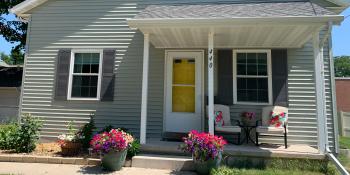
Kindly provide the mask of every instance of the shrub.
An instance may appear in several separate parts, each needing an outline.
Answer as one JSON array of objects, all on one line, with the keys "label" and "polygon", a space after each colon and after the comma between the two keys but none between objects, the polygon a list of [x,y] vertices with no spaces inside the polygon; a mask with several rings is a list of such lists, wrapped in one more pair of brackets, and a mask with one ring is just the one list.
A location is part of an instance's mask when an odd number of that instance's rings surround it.
[{"label": "shrub", "polygon": [[[114,128],[113,125],[108,125],[106,126],[99,131],[98,133],[100,134],[105,132],[109,132],[110,131]],[[124,130],[123,130],[123,131],[127,132]]]},{"label": "shrub", "polygon": [[139,141],[136,139],[134,139],[134,140],[130,145],[127,152],[127,157],[130,158],[134,156],[140,152],[140,146],[141,146]]},{"label": "shrub", "polygon": [[86,150],[90,147],[90,142],[92,139],[93,135],[93,131],[96,127],[95,128],[94,118],[94,114],[91,114],[90,117],[89,123],[85,124],[79,131],[80,132],[76,133],[82,137],[81,142],[83,146],[83,149]]},{"label": "shrub", "polygon": [[14,137],[16,133],[18,130],[18,124],[14,123],[12,124],[0,125],[0,149],[5,150],[10,150],[15,148],[14,141]]},{"label": "shrub", "polygon": [[80,143],[83,139],[84,138],[81,134],[81,133],[77,131],[78,130],[74,128],[74,121],[69,121],[67,125],[68,133],[66,134],[62,134],[58,136],[58,143],[61,147],[66,145],[68,143]]},{"label": "shrub", "polygon": [[42,122],[37,118],[29,114],[23,114],[21,118],[21,123],[18,129],[15,133],[13,138],[14,149],[17,152],[31,152],[35,149],[37,140],[39,139],[39,131],[42,125]]}]

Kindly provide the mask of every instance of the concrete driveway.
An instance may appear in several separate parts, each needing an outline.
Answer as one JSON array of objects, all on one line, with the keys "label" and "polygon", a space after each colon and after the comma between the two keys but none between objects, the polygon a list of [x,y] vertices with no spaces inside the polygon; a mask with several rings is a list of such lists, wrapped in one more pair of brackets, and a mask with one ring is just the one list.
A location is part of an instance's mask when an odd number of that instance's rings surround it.
[{"label": "concrete driveway", "polygon": [[116,172],[110,172],[102,171],[100,166],[86,166],[78,165],[56,164],[52,164],[30,163],[26,163],[4,162],[0,162],[0,174],[12,174],[35,175],[44,175],[48,174],[53,175],[63,175],[86,174],[92,174],[115,175],[171,175],[196,175],[192,172],[174,172],[170,170],[142,169],[144,168],[124,168],[120,171]]}]

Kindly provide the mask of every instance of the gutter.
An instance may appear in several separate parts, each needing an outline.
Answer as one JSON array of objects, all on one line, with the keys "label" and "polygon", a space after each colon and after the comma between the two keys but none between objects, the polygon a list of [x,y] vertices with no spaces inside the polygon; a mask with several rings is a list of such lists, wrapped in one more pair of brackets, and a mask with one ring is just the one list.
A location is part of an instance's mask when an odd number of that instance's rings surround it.
[{"label": "gutter", "polygon": [[263,25],[276,24],[280,25],[283,24],[292,24],[296,25],[300,24],[300,25],[304,24],[311,25],[327,24],[329,21],[333,21],[334,25],[339,25],[344,20],[344,16],[340,15],[328,15],[326,16],[290,16],[268,17],[244,17],[222,18],[149,18],[141,19],[137,18],[127,19],[127,24],[128,22],[129,27],[133,28],[148,27],[153,27],[156,25],[159,27],[164,27],[175,26],[180,27],[184,25],[196,27],[201,26],[220,26],[239,25],[237,24],[246,25],[250,25],[265,24]]}]

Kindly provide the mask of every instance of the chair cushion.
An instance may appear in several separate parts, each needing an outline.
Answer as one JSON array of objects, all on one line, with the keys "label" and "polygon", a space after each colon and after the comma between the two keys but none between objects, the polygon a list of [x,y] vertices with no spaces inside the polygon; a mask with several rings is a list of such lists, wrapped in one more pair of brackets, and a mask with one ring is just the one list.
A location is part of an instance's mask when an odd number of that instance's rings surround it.
[{"label": "chair cushion", "polygon": [[270,120],[269,125],[270,127],[283,128],[283,126],[287,120],[287,113],[285,112],[277,112],[271,111],[270,114]]},{"label": "chair cushion", "polygon": [[288,108],[280,106],[266,106],[264,107],[263,107],[261,115],[262,115],[262,126],[269,126],[270,124],[271,114],[270,116],[271,112],[272,111],[273,111],[277,113],[284,112],[287,114],[286,117],[287,121],[288,119]]},{"label": "chair cushion", "polygon": [[215,131],[223,132],[234,133],[239,133],[241,132],[241,128],[238,126],[222,126],[220,127],[215,127]]},{"label": "chair cushion", "polygon": [[[275,134],[273,133],[279,134],[283,134],[285,131],[283,127],[269,127],[263,126],[259,126],[256,128],[256,132],[261,133],[268,133]],[[288,134],[288,130],[287,128],[287,132]]]},{"label": "chair cushion", "polygon": [[216,111],[214,112],[215,122],[215,126],[216,126],[220,127],[225,125],[224,118],[223,120],[223,115],[222,111]]}]

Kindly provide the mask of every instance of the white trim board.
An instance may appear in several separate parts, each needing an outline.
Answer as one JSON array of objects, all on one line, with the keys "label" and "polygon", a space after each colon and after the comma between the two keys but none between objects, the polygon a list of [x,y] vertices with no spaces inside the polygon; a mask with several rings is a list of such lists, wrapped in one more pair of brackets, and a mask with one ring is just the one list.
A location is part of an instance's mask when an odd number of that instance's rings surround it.
[{"label": "white trim board", "polygon": [[[201,103],[200,104],[201,108],[199,109],[198,110],[196,106],[196,113],[198,113],[199,117],[201,117],[200,122],[201,124],[200,129],[203,130],[204,128],[204,98],[204,93],[205,95],[204,88],[204,50],[165,50],[164,74],[164,87],[163,118],[163,131],[166,132],[174,132],[172,131],[167,130],[166,125],[167,127],[167,117],[166,117],[170,112],[171,114],[171,103],[167,102],[172,95],[170,94],[169,93],[168,89],[169,85],[169,81],[172,81],[172,74],[168,73],[173,70],[169,66],[169,57],[170,53],[187,53],[185,52],[199,54],[202,55],[196,61],[200,60],[199,64],[200,64],[197,68],[200,66],[200,77],[200,87],[201,85],[200,91],[201,91],[200,95],[200,99]],[[186,57],[186,54],[183,56],[181,57]],[[180,113],[183,114],[187,114],[185,113]],[[170,101],[172,101],[171,98]]]},{"label": "white trim board", "polygon": [[[237,49],[233,50],[233,75],[233,104],[252,105],[272,105],[272,80],[272,73],[271,50],[269,49]],[[267,103],[244,102],[239,102],[237,99],[237,77],[238,79],[237,72],[237,53],[266,53],[267,55],[267,71],[268,75],[266,76],[268,79],[268,96],[269,102]],[[248,76],[244,76],[246,77],[250,77],[249,74]],[[256,76],[251,76],[254,77],[258,77]]]},{"label": "white trim board", "polygon": [[[67,96],[67,100],[87,100],[94,101],[94,100],[98,101],[100,100],[101,90],[102,74],[103,68],[102,70],[103,64],[103,50],[101,49],[74,49],[72,50],[71,51],[71,55],[70,62],[69,75]],[[75,53],[98,53],[100,54],[99,61],[98,83],[97,90],[97,97],[95,98],[81,98],[71,97],[72,91],[73,71],[74,67]]]}]

